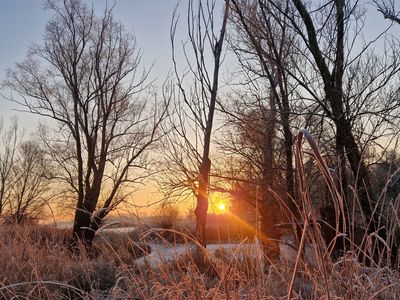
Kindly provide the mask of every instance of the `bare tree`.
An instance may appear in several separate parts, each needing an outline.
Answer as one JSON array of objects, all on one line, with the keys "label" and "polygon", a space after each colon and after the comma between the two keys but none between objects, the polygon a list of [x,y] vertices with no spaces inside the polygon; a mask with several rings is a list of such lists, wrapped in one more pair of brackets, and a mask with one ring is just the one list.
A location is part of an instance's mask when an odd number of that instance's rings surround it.
[{"label": "bare tree", "polygon": [[[234,8],[231,15],[237,31],[237,36],[231,43],[243,69],[245,74],[249,74],[247,80],[250,86],[257,87],[256,81],[264,81],[269,88],[268,93],[270,112],[275,116],[264,119],[270,124],[279,122],[282,128],[284,144],[286,171],[285,177],[286,181],[287,191],[291,198],[295,198],[294,188],[293,155],[293,137],[290,124],[291,110],[290,98],[293,89],[290,85],[286,69],[290,67],[290,60],[294,59],[292,52],[293,46],[293,33],[284,22],[279,22],[278,19],[285,19],[286,16],[272,6],[260,1],[249,2],[243,1],[231,1]],[[281,9],[285,11],[286,2],[282,1],[276,5],[282,5]]]},{"label": "bare tree", "polygon": [[[398,88],[395,84],[399,70],[399,53],[395,46],[385,41],[384,53],[380,55],[373,51],[371,45],[385,36],[387,29],[368,42],[364,42],[362,33],[364,21],[361,4],[357,1],[346,1],[338,0],[321,3],[305,3],[300,0],[285,1],[290,5],[282,6],[280,1],[270,0],[266,1],[258,0],[257,3],[263,8],[274,7],[269,11],[277,16],[276,20],[285,24],[295,33],[297,41],[294,46],[299,59],[292,59],[290,68],[280,64],[287,74],[298,84],[297,92],[306,107],[315,106],[315,113],[323,117],[325,123],[332,127],[336,160],[338,180],[341,184],[343,198],[347,201],[348,217],[351,224],[357,223],[352,212],[357,210],[368,233],[379,231],[383,238],[385,229],[377,230],[382,228],[377,199],[371,188],[368,166],[362,154],[370,147],[377,144],[380,136],[384,134],[393,135],[392,128],[398,128],[398,120],[395,113],[400,108],[397,100]],[[348,185],[354,181],[356,195],[352,197]],[[332,215],[329,223],[334,226],[338,216]],[[351,178],[346,171],[347,162],[352,174]],[[284,14],[284,18],[278,16]],[[330,204],[328,199],[326,205]]]},{"label": "bare tree", "polygon": [[47,201],[49,182],[46,177],[45,164],[45,156],[43,151],[36,142],[28,141],[24,141],[24,132],[18,129],[17,119],[13,118],[9,129],[3,131],[1,136],[2,144],[0,153],[1,169],[1,207],[0,216],[5,222],[16,223],[21,223],[36,220],[43,216],[43,209],[47,205]]},{"label": "bare tree", "polygon": [[[218,97],[220,68],[222,61],[223,46],[229,9],[229,0],[225,0],[224,11],[219,33],[217,33],[217,22],[215,18],[216,10],[216,0],[201,1],[190,0],[188,4],[187,14],[188,46],[183,49],[187,62],[188,71],[183,74],[179,73],[175,55],[176,50],[174,38],[178,21],[176,13],[172,21],[171,36],[176,79],[183,105],[176,115],[177,119],[175,134],[170,140],[172,160],[177,163],[179,171],[186,179],[182,178],[195,194],[197,201],[195,210],[196,220],[196,234],[201,244],[206,245],[206,220],[208,208],[209,186],[209,179],[211,164],[210,154],[212,133],[216,102]],[[193,80],[193,86],[185,86],[187,77]],[[174,147],[180,143],[182,147]]]},{"label": "bare tree", "polygon": [[26,59],[8,72],[8,78],[3,85],[17,92],[21,98],[12,99],[25,107],[28,112],[51,119],[53,127],[42,127],[45,146],[57,166],[52,177],[59,182],[60,188],[65,187],[65,199],[69,197],[75,200],[75,214],[73,233],[75,240],[80,240],[90,245],[92,240],[104,217],[117,205],[131,194],[135,187],[145,176],[149,161],[146,154],[160,137],[159,126],[166,115],[166,103],[155,103],[151,107],[151,99],[154,95],[148,93],[147,98],[141,93],[146,87],[147,72],[140,72],[141,54],[132,35],[125,32],[122,25],[112,17],[112,8],[106,7],[101,17],[96,16],[93,8],[89,8],[79,0],[68,0],[62,1],[48,0],[47,6],[55,15],[47,25],[42,45],[35,45],[30,48]]},{"label": "bare tree", "polygon": [[[244,112],[251,112],[248,116],[240,112],[228,111],[229,119],[235,124],[244,127],[247,131],[255,133],[253,139],[248,142],[262,151],[258,164],[262,179],[259,186],[262,194],[261,201],[258,206],[262,220],[262,231],[266,237],[263,241],[269,257],[273,259],[279,258],[279,234],[274,225],[278,224],[280,208],[285,207],[286,211],[285,218],[291,219],[298,213],[295,204],[295,192],[293,158],[292,112],[294,87],[286,70],[290,67],[290,60],[295,59],[293,53],[294,33],[285,22],[286,16],[273,6],[263,1],[240,1],[232,0],[233,7],[231,16],[236,34],[231,36],[230,41],[242,68],[242,75],[244,83],[240,87],[246,86],[246,89],[238,102],[242,104]],[[284,185],[285,193],[279,193],[277,188],[280,175],[279,168],[285,169],[283,173],[284,183],[280,187],[280,191]],[[284,11],[288,9],[288,3],[284,1],[277,1],[277,5]],[[241,155],[247,147],[239,143],[239,147],[234,151]],[[278,148],[283,150],[283,159],[278,160],[279,154]],[[277,195],[284,199],[286,204],[278,203]],[[257,164],[257,159],[248,159],[249,164]],[[279,134],[283,141],[279,142]],[[282,144],[282,148],[279,148],[278,144]],[[232,107],[240,107],[239,104]]]},{"label": "bare tree", "polygon": [[[371,233],[379,228],[377,217],[373,212],[376,204],[370,183],[369,173],[365,162],[361,156],[367,144],[360,146],[357,137],[357,123],[363,127],[363,133],[368,132],[367,126],[361,124],[367,122],[363,115],[367,112],[370,118],[377,117],[381,120],[392,118],[392,112],[398,108],[397,102],[392,101],[392,96],[385,101],[376,99],[379,97],[378,93],[386,93],[391,82],[399,71],[399,57],[397,53],[390,56],[393,60],[389,62],[388,56],[382,57],[380,65],[375,65],[379,58],[367,51],[373,41],[367,44],[358,52],[352,47],[359,36],[360,29],[353,34],[348,33],[353,21],[353,28],[357,29],[359,19],[357,2],[352,3],[339,0],[332,1],[328,6],[317,6],[316,10],[309,8],[300,0],[292,0],[293,5],[300,18],[293,13],[289,18],[291,25],[302,39],[313,59],[320,77],[324,94],[324,98],[317,100],[327,117],[333,121],[336,131],[336,152],[339,158],[339,165],[341,170],[342,186],[347,187],[344,161],[348,161],[356,182],[356,186],[362,212],[368,221],[366,226]],[[372,128],[372,136],[379,127],[379,120]],[[321,22],[319,18],[323,14],[329,22]],[[357,74],[358,72],[367,76],[367,81]],[[357,15],[354,22],[351,18],[352,14]],[[363,66],[367,66],[368,71],[362,70]]]},{"label": "bare tree", "polygon": [[395,6],[395,0],[374,0],[374,2],[377,7],[379,12],[381,12],[385,19],[388,19],[400,25],[400,11],[397,10]]},{"label": "bare tree", "polygon": [[[326,152],[333,155],[329,159],[337,172],[335,172],[342,189],[342,195],[347,201],[349,213],[355,209],[364,215],[363,223],[370,233],[380,227],[377,217],[375,196],[371,188],[367,162],[362,155],[375,145],[385,149],[381,136],[393,136],[399,124],[396,115],[399,109],[397,80],[399,69],[399,50],[388,40],[384,40],[383,54],[373,50],[372,45],[384,38],[388,28],[366,43],[363,36],[363,28],[365,20],[363,13],[364,6],[357,1],[328,1],[321,3],[299,1],[262,0],[248,1],[232,0],[235,24],[239,35],[245,38],[237,49],[242,51],[240,58],[250,85],[256,86],[256,79],[263,77],[270,80],[270,86],[274,88],[273,71],[277,70],[279,75],[277,88],[273,89],[282,125],[290,129],[300,124],[298,120],[313,130],[314,135],[319,136],[326,142],[321,144]],[[356,196],[352,196],[348,187],[354,181]],[[291,123],[286,122],[283,114],[292,115]],[[255,57],[260,61],[249,64],[249,57]],[[287,101],[289,109],[282,109],[284,101]],[[352,176],[347,171],[347,165],[351,169]]]},{"label": "bare tree", "polygon": [[34,221],[43,217],[44,213],[44,209],[48,204],[50,197],[50,182],[46,173],[46,161],[44,152],[37,143],[31,141],[21,142],[18,148],[17,161],[13,168],[13,175],[11,179],[12,189],[7,204],[5,213],[6,221],[19,224],[28,221]]},{"label": "bare tree", "polygon": [[3,120],[1,120],[0,127],[1,139],[0,162],[0,215],[2,215],[5,206],[10,196],[12,189],[12,178],[13,176],[12,171],[17,159],[16,156],[17,149],[20,142],[20,138],[18,136],[18,128],[16,119],[14,119],[9,129],[8,130],[4,129],[4,125]]}]

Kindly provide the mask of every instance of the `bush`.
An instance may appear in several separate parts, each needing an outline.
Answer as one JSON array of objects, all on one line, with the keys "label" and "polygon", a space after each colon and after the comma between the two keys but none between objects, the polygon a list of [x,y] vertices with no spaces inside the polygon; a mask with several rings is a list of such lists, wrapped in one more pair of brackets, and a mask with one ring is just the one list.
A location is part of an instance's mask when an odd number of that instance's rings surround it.
[{"label": "bush", "polygon": [[179,209],[174,205],[166,203],[164,203],[159,207],[158,212],[155,218],[155,225],[157,228],[166,229],[173,229],[177,223],[177,222],[179,218]]}]

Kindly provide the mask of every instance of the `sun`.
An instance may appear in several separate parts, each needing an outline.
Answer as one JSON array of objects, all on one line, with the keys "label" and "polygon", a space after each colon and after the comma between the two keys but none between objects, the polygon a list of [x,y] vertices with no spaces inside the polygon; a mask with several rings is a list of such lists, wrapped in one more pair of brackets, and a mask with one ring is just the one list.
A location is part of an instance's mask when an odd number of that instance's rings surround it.
[{"label": "sun", "polygon": [[223,213],[227,211],[227,208],[225,203],[220,203],[218,206],[218,208],[219,212]]},{"label": "sun", "polygon": [[209,211],[207,211],[211,214],[215,214],[219,215],[222,214],[226,214],[229,212],[230,206],[230,201],[226,194],[225,194],[221,192],[213,192],[210,197],[209,201]]},{"label": "sun", "polygon": [[228,213],[229,209],[229,208],[228,204],[226,200],[220,200],[215,206],[215,213],[218,214],[224,214]]}]

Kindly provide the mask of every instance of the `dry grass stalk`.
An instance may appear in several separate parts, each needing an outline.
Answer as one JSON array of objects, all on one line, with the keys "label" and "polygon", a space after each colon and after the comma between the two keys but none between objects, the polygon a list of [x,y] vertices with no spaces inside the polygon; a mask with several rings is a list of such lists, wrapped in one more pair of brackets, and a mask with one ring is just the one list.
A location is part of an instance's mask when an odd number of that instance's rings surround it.
[{"label": "dry grass stalk", "polygon": [[[141,235],[137,233],[100,234],[92,253],[87,253],[83,247],[78,256],[67,251],[65,242],[68,238],[66,231],[44,226],[0,226],[0,298],[47,299],[288,299],[397,299],[400,294],[400,279],[398,273],[389,268],[384,259],[369,267],[357,259],[360,253],[368,253],[378,242],[386,244],[381,253],[388,257],[394,237],[389,235],[387,240],[381,241],[370,234],[364,237],[368,242],[361,245],[336,227],[336,235],[333,242],[345,236],[351,246],[338,261],[331,260],[330,247],[324,244],[314,209],[307,188],[307,182],[302,163],[303,152],[301,148],[303,136],[309,141],[312,155],[316,161],[326,181],[335,204],[337,221],[341,218],[345,221],[343,201],[322,157],[312,138],[306,131],[302,131],[297,140],[296,162],[301,188],[301,216],[304,221],[300,244],[297,253],[270,266],[268,273],[263,270],[264,258],[245,240],[233,249],[221,248],[211,252],[201,247],[202,255],[191,250],[197,241],[193,237],[178,230],[169,230],[167,234],[159,229],[152,229]],[[142,264],[138,264],[136,253],[148,254],[148,246],[158,245],[170,249],[176,244],[166,237],[181,235],[178,239],[185,251],[166,256],[161,253],[158,264],[154,265],[144,259]],[[390,232],[394,234],[399,226],[398,220],[392,220]],[[205,255],[207,259],[206,267],[200,258]],[[392,204],[393,209],[400,206],[397,202]],[[392,208],[390,217],[397,216]]]}]

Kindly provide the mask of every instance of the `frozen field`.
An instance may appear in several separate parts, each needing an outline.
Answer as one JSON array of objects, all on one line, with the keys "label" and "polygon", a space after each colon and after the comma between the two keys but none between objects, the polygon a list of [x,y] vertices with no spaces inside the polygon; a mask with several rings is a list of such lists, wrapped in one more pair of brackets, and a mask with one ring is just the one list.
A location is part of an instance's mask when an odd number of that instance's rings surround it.
[{"label": "frozen field", "polygon": [[[166,261],[176,260],[186,254],[192,252],[195,248],[195,244],[179,244],[172,246],[172,245],[153,243],[148,243],[152,250],[149,255],[139,258],[136,261],[140,266],[147,263],[153,267],[159,266],[161,262]],[[261,262],[263,259],[263,253],[262,246],[257,239],[254,243],[222,243],[208,244],[206,250],[212,258],[217,250],[225,250],[233,255],[238,256],[245,254],[253,256]],[[285,237],[280,244],[281,261],[293,262],[296,258],[297,253],[294,247],[293,240],[289,237]],[[316,259],[313,259],[311,248],[306,245],[306,255],[307,261],[314,265]]]}]

